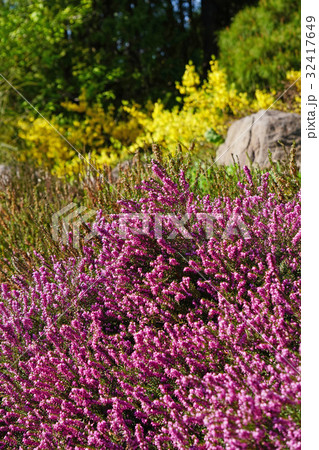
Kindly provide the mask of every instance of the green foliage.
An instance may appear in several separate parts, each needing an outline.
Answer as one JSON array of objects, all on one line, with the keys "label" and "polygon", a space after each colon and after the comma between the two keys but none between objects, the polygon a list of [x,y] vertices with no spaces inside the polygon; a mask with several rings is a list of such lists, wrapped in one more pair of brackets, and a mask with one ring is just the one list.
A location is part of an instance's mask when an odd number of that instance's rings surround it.
[{"label": "green foliage", "polygon": [[279,89],[283,87],[282,83],[288,70],[300,70],[300,31],[301,13],[299,0],[260,0],[259,5],[255,7],[248,7],[239,12],[235,17],[230,27],[222,31],[219,36],[220,58],[221,65],[226,69],[229,80],[234,83],[238,89],[252,94],[258,88],[267,89],[272,88]]},{"label": "green foliage", "polygon": [[219,145],[224,142],[224,141],[223,137],[219,134],[212,128],[210,128],[205,134],[204,136],[207,141],[211,143]]},{"label": "green foliage", "polygon": [[[71,25],[75,34],[84,24],[85,17],[91,5],[91,0],[72,1],[56,0],[52,2],[46,2],[39,0],[32,2],[25,0],[13,1],[9,0],[2,3],[0,10],[0,61],[1,71],[5,77],[22,91],[26,98],[36,105],[51,111],[61,100],[77,93],[79,87],[72,75],[72,63],[74,56],[76,59],[76,43],[68,36]],[[26,108],[27,104],[12,91],[12,106],[19,111],[19,105]]]},{"label": "green foliage", "polygon": [[[61,111],[60,102],[68,100],[74,101],[84,89],[90,102],[101,101],[108,105],[110,101],[120,104],[122,99],[144,101],[149,98],[156,100],[159,96],[163,98],[175,89],[174,80],[182,75],[185,63],[191,58],[198,63],[200,62],[199,37],[193,36],[199,15],[197,10],[192,12],[192,20],[189,26],[180,27],[178,14],[171,1],[156,2],[143,0],[113,0],[109,1],[93,0],[53,0],[49,2],[38,0],[31,2],[27,0],[10,0],[0,2],[0,60],[1,72],[15,85],[19,85],[26,98],[43,111]],[[23,101],[14,94],[11,101],[20,105]]]},{"label": "green foliage", "polygon": [[[160,105],[165,114],[180,105],[176,92],[175,80],[181,79],[186,63],[192,59],[200,82],[210,73],[209,63],[212,49],[216,50],[215,39],[217,30],[229,23],[231,17],[245,4],[251,4],[257,0],[194,1],[188,0],[158,2],[154,0],[52,0],[48,2],[41,0],[0,0],[0,71],[46,118],[55,117],[60,125],[69,124],[73,116],[64,110],[62,105],[66,102],[76,107],[81,103],[81,93],[85,92],[88,106],[100,105],[107,113],[114,105],[115,111],[119,111],[124,100],[131,105],[139,104],[145,113],[149,103]],[[228,81],[235,81],[239,92],[254,93],[256,86],[274,89],[286,76],[286,69],[299,68],[299,47],[300,9],[295,0],[271,0],[255,8],[249,8],[239,13],[229,30],[221,33],[222,62],[229,72]],[[22,120],[31,107],[0,77],[0,113],[3,118],[0,124],[0,162],[4,161],[13,149],[29,145],[17,141],[20,134],[16,117]],[[221,135],[221,131],[213,122],[200,131],[200,139],[207,131],[207,142],[211,145],[218,145],[220,139],[207,129],[211,127]],[[188,126],[190,114],[186,121],[180,114],[181,120],[194,138],[198,131]],[[174,135],[174,144],[178,141],[175,137],[181,127],[176,121]],[[115,148],[114,143],[106,142],[106,147]],[[161,139],[155,135],[153,140],[157,142]],[[86,145],[87,152],[93,150]],[[218,79],[211,82],[216,86]],[[109,132],[103,139],[108,140]],[[158,124],[153,125],[159,130]]]}]

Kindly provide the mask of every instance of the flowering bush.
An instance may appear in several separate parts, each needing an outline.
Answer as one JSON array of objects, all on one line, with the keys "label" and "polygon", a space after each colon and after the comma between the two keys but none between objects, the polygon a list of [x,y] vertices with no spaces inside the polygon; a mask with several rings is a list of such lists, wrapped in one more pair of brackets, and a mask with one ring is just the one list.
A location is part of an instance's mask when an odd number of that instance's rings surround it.
[{"label": "flowering bush", "polygon": [[79,99],[79,104],[68,102],[62,104],[68,112],[73,113],[73,119],[67,119],[63,117],[54,117],[50,119],[51,124],[72,144],[73,148],[67,143],[45,119],[41,118],[30,119],[30,121],[23,120],[19,121],[20,137],[26,142],[27,150],[21,153],[21,160],[33,159],[40,165],[48,167],[57,175],[71,174],[78,172],[81,165],[81,159],[79,159],[78,152],[85,156],[89,153],[99,167],[105,164],[114,165],[119,159],[128,158],[127,148],[135,141],[141,130],[136,119],[132,117],[126,119],[118,120],[117,115],[121,115],[121,111],[116,111],[111,105],[106,112],[99,103],[89,107],[83,92]]},{"label": "flowering bush", "polygon": [[[101,212],[94,226],[100,242],[83,248],[84,257],[43,260],[43,266],[34,273],[31,285],[16,276],[17,289],[10,289],[4,283],[1,288],[0,429],[2,448],[71,449],[219,449],[300,448],[299,416],[300,398],[299,376],[300,310],[300,195],[282,203],[268,188],[269,174],[264,174],[259,184],[254,183],[249,170],[245,168],[247,182],[240,184],[241,194],[233,200],[227,197],[202,197],[192,194],[182,171],[178,182],[173,182],[159,164],[154,161],[153,170],[157,178],[142,182],[139,188],[143,194],[139,201],[121,201],[122,214],[130,214],[126,227],[122,215],[115,215],[108,221]],[[154,225],[143,236],[135,232],[141,221],[136,213],[148,214],[152,226],[158,215],[174,214],[180,221],[188,213],[187,230],[177,234],[173,221],[166,217],[163,221],[163,237],[156,237]],[[213,216],[208,228],[204,218]],[[175,240],[166,237],[175,230]]]},{"label": "flowering bush", "polygon": [[[144,111],[137,105],[125,108],[138,122],[143,130],[132,147],[134,149],[138,146],[142,146],[143,142],[149,142],[154,141],[162,144],[172,152],[176,149],[177,142],[181,142],[188,146],[195,138],[203,147],[210,150],[215,147],[209,143],[208,134],[212,129],[224,138],[231,122],[261,109],[268,109],[279,96],[275,90],[267,91],[256,89],[255,98],[251,99],[246,93],[239,92],[233,87],[229,87],[226,72],[219,66],[218,61],[213,58],[210,64],[210,69],[206,80],[201,85],[199,76],[192,63],[187,65],[181,83],[176,83],[176,87],[181,95],[179,99],[180,105],[171,110],[165,109],[161,101],[151,105]],[[274,108],[281,110],[300,113],[300,83],[298,83],[288,106],[283,100],[277,101]],[[300,76],[300,72],[289,71],[286,78],[292,83]]]},{"label": "flowering bush", "polygon": [[[216,144],[221,143],[231,122],[253,112],[269,108],[276,100],[276,91],[269,92],[256,90],[254,99],[249,98],[246,93],[240,93],[234,88],[228,86],[226,72],[218,66],[218,61],[212,59],[207,78],[202,84],[193,64],[187,64],[181,83],[175,83],[180,95],[179,104],[171,110],[165,108],[162,102],[149,103],[143,108],[138,104],[133,105],[123,102],[123,109],[117,112],[112,106],[105,112],[101,105],[88,106],[84,91],[79,100],[79,104],[69,103],[62,104],[69,111],[76,115],[71,121],[59,116],[49,119],[54,127],[82,154],[90,153],[100,168],[104,164],[114,165],[136,151],[137,147],[143,147],[145,142],[158,142],[174,154],[178,141],[189,146],[193,140],[197,141],[204,150],[214,151]],[[27,146],[27,151],[21,153],[21,159],[32,158],[39,164],[48,166],[58,175],[71,174],[79,170],[79,158],[76,151],[69,146],[43,118],[37,118],[30,121],[23,120],[19,122],[20,134]],[[274,108],[289,111],[300,112],[300,82],[289,95],[289,102],[278,101]],[[290,84],[300,76],[300,72],[290,71],[286,76]]]}]

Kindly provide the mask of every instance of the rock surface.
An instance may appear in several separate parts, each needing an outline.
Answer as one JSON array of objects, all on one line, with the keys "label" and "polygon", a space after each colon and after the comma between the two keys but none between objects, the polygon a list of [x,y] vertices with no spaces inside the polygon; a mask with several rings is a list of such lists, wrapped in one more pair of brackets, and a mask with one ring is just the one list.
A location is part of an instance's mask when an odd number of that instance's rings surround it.
[{"label": "rock surface", "polygon": [[116,182],[119,178],[120,174],[131,167],[133,163],[133,159],[130,159],[117,164],[111,172],[111,176],[112,182]]},{"label": "rock surface", "polygon": [[10,166],[4,164],[0,164],[0,187],[5,187],[10,181],[12,174],[12,170]]},{"label": "rock surface", "polygon": [[273,161],[281,161],[285,156],[285,152],[282,146],[277,142],[280,141],[289,150],[294,141],[296,145],[296,158],[297,164],[300,168],[301,148],[301,119],[300,115],[292,113],[288,113],[276,110],[261,110],[256,113],[234,122],[230,127],[227,134],[226,140],[218,149],[215,161],[219,164],[233,165],[232,153],[236,162],[238,157],[241,166],[249,164],[248,155],[254,166],[258,166],[261,168],[266,168],[270,166],[268,158],[268,149],[272,152]]}]

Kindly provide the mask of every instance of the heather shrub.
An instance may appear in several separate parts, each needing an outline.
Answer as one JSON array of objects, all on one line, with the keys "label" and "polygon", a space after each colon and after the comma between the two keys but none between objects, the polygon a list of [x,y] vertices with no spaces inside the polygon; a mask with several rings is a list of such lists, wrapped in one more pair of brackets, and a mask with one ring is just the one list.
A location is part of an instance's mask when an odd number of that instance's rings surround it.
[{"label": "heather shrub", "polygon": [[129,175],[126,171],[120,174],[120,179],[115,184],[111,184],[111,172],[109,167],[105,166],[102,171],[98,172],[92,159],[91,166],[82,167],[79,173],[65,179],[58,178],[45,169],[35,168],[28,164],[22,163],[11,166],[11,175],[4,179],[0,177],[0,227],[3,231],[0,235],[0,281],[9,280],[11,275],[18,274],[28,278],[32,275],[33,270],[39,263],[38,257],[34,254],[34,250],[45,257],[52,255],[64,257],[66,252],[79,257],[80,251],[71,247],[62,250],[52,238],[52,215],[72,202],[79,206],[83,206],[89,209],[103,208],[105,212],[115,212],[119,210],[117,201],[124,196],[135,199],[136,193],[133,188],[137,182],[141,181],[142,177],[146,177],[149,170],[146,166],[135,161]]},{"label": "heather shrub", "polygon": [[[3,448],[73,449],[88,448],[112,449],[133,448],[147,449],[300,448],[300,389],[299,385],[300,303],[300,196],[298,192],[281,199],[271,191],[271,175],[263,173],[258,180],[244,167],[245,181],[238,182],[239,194],[234,197],[193,194],[182,170],[174,180],[157,161],[151,165],[154,175],[139,185],[140,199],[120,200],[121,214],[106,216],[101,210],[94,225],[99,241],[83,247],[83,255],[43,259],[43,265],[34,272],[32,283],[16,277],[16,289],[1,285],[1,340],[0,373],[1,379],[0,434]],[[174,214],[179,221],[188,214],[184,231],[178,233],[171,219],[164,218],[162,238],[157,236],[154,223],[158,214]],[[151,225],[144,235],[135,233],[141,222],[139,213],[149,214]],[[212,218],[207,229],[205,214]],[[168,239],[172,232],[176,234],[174,239]]]},{"label": "heather shrub", "polygon": [[[202,160],[198,158],[196,149],[186,152],[179,146],[175,155],[165,156],[160,146],[154,145],[150,147],[145,146],[141,153],[137,152],[132,160],[132,164],[121,171],[116,182],[112,179],[110,168],[105,166],[98,172],[95,168],[95,161],[91,159],[91,166],[82,167],[81,172],[65,179],[58,178],[44,169],[36,169],[27,164],[17,164],[12,167],[12,176],[4,182],[0,178],[0,228],[5,231],[0,234],[0,281],[11,279],[11,275],[18,273],[29,279],[40,262],[34,251],[47,258],[53,254],[62,258],[66,251],[75,256],[79,256],[82,250],[69,247],[63,250],[52,239],[51,223],[52,215],[71,202],[89,209],[103,209],[104,212],[113,213],[119,212],[118,200],[123,198],[137,200],[142,193],[134,188],[143,180],[148,180],[151,176],[151,158],[158,159],[173,180],[178,181],[180,169],[184,170],[196,195],[225,196],[236,198],[241,192],[237,182],[243,182],[245,178],[244,173],[235,161],[232,167],[217,166],[212,159]],[[272,165],[269,182],[269,190],[275,194],[276,198],[290,200],[300,188],[300,176],[294,160],[294,151],[290,150],[285,161]],[[250,172],[255,183],[258,183],[264,171],[254,168]]]}]

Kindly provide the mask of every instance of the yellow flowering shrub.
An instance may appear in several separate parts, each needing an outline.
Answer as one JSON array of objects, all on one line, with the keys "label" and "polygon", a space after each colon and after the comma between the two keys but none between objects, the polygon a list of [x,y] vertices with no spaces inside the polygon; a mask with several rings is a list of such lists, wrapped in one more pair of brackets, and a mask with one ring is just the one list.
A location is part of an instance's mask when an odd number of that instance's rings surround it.
[{"label": "yellow flowering shrub", "polygon": [[294,83],[298,92],[300,93],[301,91],[301,71],[298,71],[292,70],[287,72],[287,80],[292,84]]},{"label": "yellow flowering shrub", "polygon": [[59,126],[56,120],[52,119],[51,122],[54,128],[47,122],[41,118],[34,119],[32,116],[29,120],[22,120],[18,122],[20,130],[19,135],[27,142],[27,150],[21,153],[21,159],[26,160],[32,157],[40,165],[49,166],[56,160],[64,161],[72,159],[77,154],[59,135],[55,130],[55,129],[62,133],[64,131]]},{"label": "yellow flowering shrub", "polygon": [[[274,91],[266,92],[257,89],[253,100],[245,93],[240,93],[234,88],[228,86],[226,72],[218,66],[218,60],[212,59],[206,80],[201,83],[199,75],[191,61],[187,66],[181,81],[175,84],[180,95],[177,99],[178,105],[171,109],[166,109],[161,101],[154,103],[148,102],[143,108],[136,104],[130,105],[124,101],[121,109],[117,112],[112,105],[106,111],[98,104],[91,106],[87,103],[84,91],[80,96],[78,104],[70,103],[62,104],[71,117],[66,116],[63,121],[58,117],[50,119],[51,124],[83,155],[89,155],[98,167],[105,164],[112,166],[126,158],[140,146],[152,142],[161,144],[174,154],[178,142],[188,147],[195,139],[201,148],[213,152],[220,140],[224,137],[231,122],[261,109],[267,109],[271,107],[285,111],[300,112],[300,80],[288,91],[284,103],[282,99],[276,100],[280,95]],[[49,166],[55,174],[61,175],[79,170],[80,160],[75,150],[42,118],[20,121],[20,135],[26,143],[27,150],[22,153],[22,159],[32,157],[39,164]],[[300,72],[290,71],[287,75],[286,83],[290,85],[300,76]]]},{"label": "yellow flowering shrub", "polygon": [[[85,92],[79,97],[79,105],[70,102],[61,104],[65,109],[70,112],[75,119],[71,119],[61,122],[60,118],[50,118],[50,124],[43,118],[25,120],[19,121],[20,137],[26,142],[27,150],[21,153],[21,159],[32,158],[40,165],[49,167],[56,175],[71,174],[79,170],[81,164],[79,153],[87,159],[88,153],[97,166],[116,164],[119,160],[128,157],[128,149],[136,140],[141,131],[138,121],[132,116],[118,121],[114,106],[110,106],[106,113],[100,104],[89,106],[85,98]],[[66,137],[67,141],[60,136]]]},{"label": "yellow flowering shrub", "polygon": [[[225,71],[219,67],[218,61],[213,58],[210,64],[210,69],[206,80],[201,85],[199,76],[191,62],[186,67],[181,83],[176,82],[176,87],[180,94],[180,106],[169,110],[165,109],[161,101],[156,102],[152,107],[144,111],[136,105],[132,107],[126,106],[125,110],[138,121],[144,132],[138,136],[132,147],[132,151],[137,146],[141,146],[144,141],[153,141],[165,145],[170,151],[174,152],[177,143],[181,142],[187,146],[195,139],[202,147],[210,148],[214,146],[205,138],[210,129],[220,135],[225,136],[227,129],[232,121],[262,109],[267,109],[272,106],[278,96],[274,90],[270,92],[256,90],[254,100],[249,99],[246,93],[239,93],[233,87],[229,88]],[[280,99],[275,103],[274,108],[286,111],[300,112],[300,98],[295,93],[293,101],[289,106]],[[287,80],[294,80],[298,78],[298,72],[288,72]]]},{"label": "yellow flowering shrub", "polygon": [[144,141],[154,141],[164,145],[173,151],[179,141],[188,145],[194,139],[200,141],[205,141],[204,135],[212,127],[218,134],[223,134],[226,130],[230,117],[239,117],[249,111],[249,102],[245,94],[239,94],[233,89],[228,89],[226,74],[219,68],[217,60],[212,60],[207,80],[201,85],[199,76],[196,72],[193,63],[187,65],[181,83],[176,83],[177,89],[181,95],[179,99],[180,105],[175,107],[171,110],[165,109],[161,101],[156,102],[153,107],[144,111],[136,105],[132,107],[126,106],[125,109],[132,117],[136,118],[143,129],[143,133],[138,137],[133,147],[142,145]]},{"label": "yellow flowering shrub", "polygon": [[287,91],[285,95],[286,96],[286,100],[284,104],[284,110],[290,112],[301,113],[301,71],[290,70],[292,71],[288,71],[286,78],[286,84],[285,86]]}]

